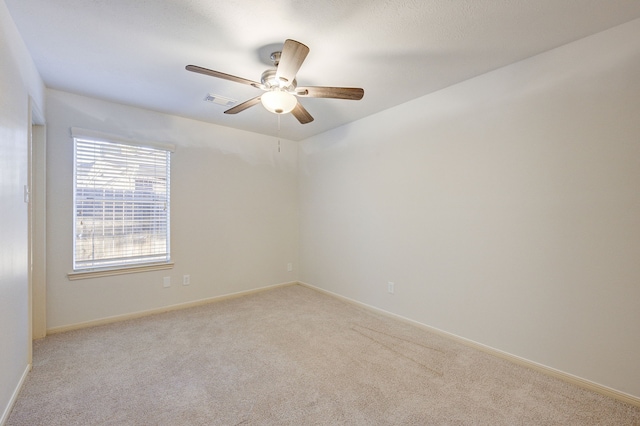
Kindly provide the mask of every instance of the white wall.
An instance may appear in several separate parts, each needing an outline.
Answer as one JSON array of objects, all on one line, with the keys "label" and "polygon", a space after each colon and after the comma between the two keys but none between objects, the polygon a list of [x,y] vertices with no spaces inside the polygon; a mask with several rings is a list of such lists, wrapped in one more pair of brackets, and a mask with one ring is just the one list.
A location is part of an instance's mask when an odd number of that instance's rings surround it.
[{"label": "white wall", "polygon": [[41,111],[44,106],[43,97],[44,86],[8,12],[4,2],[0,2],[0,277],[0,424],[4,420],[24,374],[28,369],[30,349],[28,269],[28,211],[23,199],[23,188],[28,182],[28,158],[29,96]]},{"label": "white wall", "polygon": [[[301,281],[489,346],[586,379],[640,397],[640,181],[640,19],[429,95],[303,142],[300,147],[300,242]],[[387,294],[387,281],[395,281],[395,295]]]},{"label": "white wall", "polygon": [[[297,218],[297,144],[283,139],[281,153],[277,152],[277,142],[274,138],[52,90],[47,90],[47,178],[48,182],[47,195],[47,327],[53,329],[134,313],[297,280],[298,223]],[[172,154],[171,187],[171,248],[175,269],[74,281],[69,281],[66,274],[72,270],[72,190],[73,144],[70,135],[70,127],[79,127],[137,139],[174,143],[177,150]],[[172,287],[163,289],[163,276],[171,276]],[[182,274],[190,274],[191,286],[182,286]],[[286,272],[289,261],[295,264],[294,272]]]}]

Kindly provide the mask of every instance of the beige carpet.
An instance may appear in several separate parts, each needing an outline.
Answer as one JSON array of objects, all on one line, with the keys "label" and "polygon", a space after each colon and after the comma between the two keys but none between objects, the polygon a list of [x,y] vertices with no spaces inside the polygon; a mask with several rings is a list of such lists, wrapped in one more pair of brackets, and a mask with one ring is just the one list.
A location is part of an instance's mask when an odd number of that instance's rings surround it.
[{"label": "beige carpet", "polygon": [[34,367],[8,421],[8,425],[461,425],[640,425],[640,409],[590,392],[486,354],[399,321],[381,316],[301,286],[293,285],[185,310],[55,335],[34,343]]}]

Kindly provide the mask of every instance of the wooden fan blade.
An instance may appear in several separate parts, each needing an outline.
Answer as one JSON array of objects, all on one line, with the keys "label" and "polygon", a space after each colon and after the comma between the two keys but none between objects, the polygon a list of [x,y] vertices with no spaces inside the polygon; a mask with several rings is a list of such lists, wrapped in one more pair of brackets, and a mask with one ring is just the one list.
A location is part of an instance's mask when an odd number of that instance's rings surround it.
[{"label": "wooden fan blade", "polygon": [[305,45],[294,40],[288,39],[284,43],[276,73],[276,78],[282,81],[288,85],[289,83],[293,82],[298,71],[309,52],[309,48]]},{"label": "wooden fan blade", "polygon": [[301,124],[306,124],[312,122],[314,119],[309,113],[302,105],[299,101],[297,104],[291,112],[295,117]]},{"label": "wooden fan blade", "polygon": [[236,114],[249,108],[259,103],[260,103],[261,97],[262,96],[259,96],[248,100],[233,107],[223,112],[226,114]]},{"label": "wooden fan blade", "polygon": [[308,87],[297,87],[295,91],[296,96],[304,97],[325,98],[356,100],[362,99],[365,91],[361,88],[326,87],[317,87],[312,86]]},{"label": "wooden fan blade", "polygon": [[197,66],[193,65],[188,65],[184,68],[189,71],[198,73],[219,78],[227,80],[244,84],[250,85],[257,88],[264,89],[263,85],[261,83],[228,74],[220,72]]}]

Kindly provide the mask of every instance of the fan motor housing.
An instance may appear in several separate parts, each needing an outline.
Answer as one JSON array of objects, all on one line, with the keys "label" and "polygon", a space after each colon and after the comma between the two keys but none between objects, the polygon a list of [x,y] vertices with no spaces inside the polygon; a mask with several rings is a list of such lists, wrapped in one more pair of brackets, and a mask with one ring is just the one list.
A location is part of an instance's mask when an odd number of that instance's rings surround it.
[{"label": "fan motor housing", "polygon": [[281,80],[276,77],[277,69],[268,69],[262,73],[261,79],[261,83],[268,89],[278,88],[281,90],[289,92],[294,91],[297,85],[297,80],[295,79],[291,82]]}]

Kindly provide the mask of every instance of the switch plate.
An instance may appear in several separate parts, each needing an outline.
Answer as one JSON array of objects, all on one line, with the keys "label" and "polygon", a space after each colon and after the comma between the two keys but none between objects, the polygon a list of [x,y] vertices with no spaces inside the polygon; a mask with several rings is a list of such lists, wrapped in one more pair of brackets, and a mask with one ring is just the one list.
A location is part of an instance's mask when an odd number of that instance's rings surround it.
[{"label": "switch plate", "polygon": [[185,286],[190,285],[190,275],[183,275],[183,285]]},{"label": "switch plate", "polygon": [[388,282],[388,293],[393,294],[394,294],[395,289],[395,285],[394,282]]},{"label": "switch plate", "polygon": [[293,271],[293,264],[291,263],[287,263],[287,271],[289,272]]},{"label": "switch plate", "polygon": [[171,285],[171,283],[170,276],[167,276],[163,278],[163,287],[166,288],[170,287]]}]

